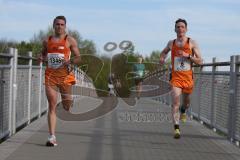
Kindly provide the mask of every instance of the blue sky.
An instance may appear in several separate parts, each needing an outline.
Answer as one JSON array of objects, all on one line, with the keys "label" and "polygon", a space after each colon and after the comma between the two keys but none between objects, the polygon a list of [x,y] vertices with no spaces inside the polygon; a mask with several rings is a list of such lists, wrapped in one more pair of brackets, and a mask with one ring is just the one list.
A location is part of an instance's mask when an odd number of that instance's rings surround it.
[{"label": "blue sky", "polygon": [[116,1],[112,0],[90,0],[86,1],[76,0],[67,1],[59,0],[0,0],[0,38],[6,38],[10,40],[14,39],[19,41],[23,40],[28,41],[36,33],[40,30],[46,30],[52,23],[53,18],[58,15],[65,15],[67,19],[67,24],[68,28],[76,30],[86,39],[91,39],[96,43],[98,52],[104,53],[103,46],[106,42],[113,41],[118,43],[124,40],[131,40],[134,44],[137,51],[144,55],[148,55],[153,50],[162,50],[170,39],[174,39],[176,35],[174,31],[174,23],[177,18],[185,18],[188,22],[188,36],[197,41],[199,45],[205,62],[211,61],[212,57],[216,57],[221,61],[227,61],[231,55],[240,54],[240,1],[236,0],[204,0],[200,1],[186,0],[120,0]]}]

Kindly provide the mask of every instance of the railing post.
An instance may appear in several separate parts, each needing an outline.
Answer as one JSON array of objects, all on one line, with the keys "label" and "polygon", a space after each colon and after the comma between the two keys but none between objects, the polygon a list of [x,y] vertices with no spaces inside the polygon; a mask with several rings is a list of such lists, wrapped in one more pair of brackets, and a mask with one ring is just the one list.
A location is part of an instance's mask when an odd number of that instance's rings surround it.
[{"label": "railing post", "polygon": [[211,114],[210,119],[211,127],[214,127],[215,126],[214,122],[214,118],[215,108],[214,102],[215,88],[214,90],[215,82],[214,84],[215,79],[215,75],[217,70],[217,66],[213,64],[217,62],[217,60],[215,56],[212,60],[213,65],[212,66],[212,74],[211,89]]},{"label": "railing post", "polygon": [[18,57],[18,53],[17,49],[11,48],[10,47],[9,51],[12,56],[13,54],[13,56],[10,61],[11,68],[10,71],[10,84],[9,107],[9,125],[10,135],[11,135],[15,134],[16,130],[16,105],[17,83],[17,69]]},{"label": "railing post", "polygon": [[232,142],[235,139],[236,119],[237,106],[236,102],[237,86],[237,73],[239,72],[239,68],[236,64],[236,62],[240,61],[240,56],[231,56],[230,71],[230,79],[229,101],[229,107],[228,124],[228,137]]},{"label": "railing post", "polygon": [[202,80],[201,82],[202,78],[202,76],[201,78],[202,74],[203,66],[200,66],[199,71],[199,82],[200,84],[199,85],[198,98],[199,96],[198,101],[198,120],[202,119],[201,118],[201,113],[200,115],[201,109],[200,104],[201,100],[201,96],[202,92],[201,93],[202,84]]},{"label": "railing post", "polygon": [[3,127],[4,121],[3,123],[4,119],[3,117],[4,113],[4,92],[5,94],[4,85],[5,82],[4,77],[4,69],[1,69],[0,67],[0,117],[1,115],[0,120],[0,139],[2,138],[2,134],[4,131]]},{"label": "railing post", "polygon": [[[31,97],[32,96],[31,91],[32,75],[32,59],[29,59],[28,66],[29,67],[28,70],[28,93],[27,108],[27,123],[29,124],[31,120]],[[32,52],[28,52],[28,56],[31,57],[32,57]]]},{"label": "railing post", "polygon": [[42,80],[42,75],[43,77],[42,72],[43,68],[42,70],[43,66],[42,68],[42,62],[40,62],[39,67],[40,65],[39,74],[39,100],[38,113],[38,117],[41,117],[41,109],[42,105],[41,107],[42,96],[42,92],[41,91],[43,86],[41,85],[43,85]]},{"label": "railing post", "polygon": [[10,62],[10,78],[9,82],[10,80],[9,85],[10,83],[9,88],[9,111],[8,115],[9,113],[9,117],[8,122],[9,120],[8,126],[10,133],[11,136],[12,134],[12,110],[13,98],[12,94],[13,96],[13,84],[12,86],[13,82],[13,65],[14,61],[13,58],[14,60],[14,48],[9,48],[9,54],[12,55],[13,55],[13,57],[11,57]]}]

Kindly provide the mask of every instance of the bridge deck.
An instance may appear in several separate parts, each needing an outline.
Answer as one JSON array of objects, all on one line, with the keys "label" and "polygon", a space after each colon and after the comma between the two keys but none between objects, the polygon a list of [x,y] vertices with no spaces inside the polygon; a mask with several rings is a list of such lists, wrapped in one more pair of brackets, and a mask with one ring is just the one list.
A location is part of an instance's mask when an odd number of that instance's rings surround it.
[{"label": "bridge deck", "polygon": [[0,159],[3,160],[64,160],[68,159],[79,160],[124,160],[122,159],[131,160],[160,160],[209,160],[217,159],[220,160],[240,160],[240,149],[233,145],[222,136],[218,135],[209,129],[194,120],[189,120],[180,126],[182,135],[180,140],[173,139],[173,129],[172,124],[169,119],[170,115],[170,108],[167,106],[148,99],[140,99],[135,107],[130,107],[121,101],[116,109],[112,112],[100,118],[84,122],[71,122],[58,120],[57,125],[57,134],[58,146],[50,148],[45,146],[45,142],[48,135],[47,121],[45,116],[34,122],[0,145]]}]

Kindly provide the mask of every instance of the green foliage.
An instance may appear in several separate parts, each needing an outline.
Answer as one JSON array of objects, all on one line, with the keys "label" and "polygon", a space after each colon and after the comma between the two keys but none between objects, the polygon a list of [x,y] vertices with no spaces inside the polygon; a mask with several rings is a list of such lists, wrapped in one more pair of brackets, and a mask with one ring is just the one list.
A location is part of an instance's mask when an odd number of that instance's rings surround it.
[{"label": "green foliage", "polygon": [[[6,53],[8,52],[8,48],[12,47],[18,49],[19,56],[20,55],[26,56],[28,51],[32,51],[33,55],[33,57],[37,57],[37,55],[41,53],[42,48],[42,44],[43,40],[54,33],[54,30],[50,26],[46,29],[48,30],[41,30],[37,33],[35,33],[29,42],[24,41],[18,42],[11,40],[12,41],[8,41],[5,39],[1,39],[0,42],[0,51],[1,53],[5,52]],[[75,38],[79,46],[81,55],[82,54],[91,54],[95,55],[96,53],[96,47],[94,42],[90,40],[83,40],[83,39],[78,31],[69,29],[67,32],[67,33]]]},{"label": "green foliage", "polygon": [[[134,81],[126,78],[126,74],[132,71],[132,65],[137,62],[138,57],[141,56],[139,53],[135,52],[135,46],[133,45],[122,53],[118,54],[113,57],[113,61],[111,63],[111,57],[104,55],[101,56],[97,54],[95,43],[91,40],[83,39],[81,35],[77,30],[73,30],[69,29],[67,33],[75,38],[79,46],[80,53],[82,57],[80,68],[86,72],[88,76],[92,78],[96,88],[104,90],[108,90],[108,77],[111,72],[116,74],[117,78],[121,81],[122,85],[121,90],[119,90],[120,94],[128,96],[129,92],[129,88],[134,85]],[[46,38],[54,33],[54,31],[50,25],[46,30],[41,30],[33,35],[29,42],[23,41],[19,42],[13,41],[8,41],[4,39],[0,40],[0,50],[2,54],[4,52],[7,53],[7,48],[12,47],[17,48],[19,55],[26,56],[28,51],[32,51],[33,57],[37,57],[38,54],[41,53],[42,47],[42,41]],[[146,70],[153,71],[159,66],[151,62],[158,62],[159,58],[160,51],[153,51],[150,56],[145,58],[143,62],[145,64]],[[25,64],[24,60],[19,60],[19,64]]]},{"label": "green foliage", "polygon": [[104,65],[104,63],[101,59],[94,55],[82,55],[81,58],[80,67],[93,81],[93,82],[97,80],[99,76],[99,72],[100,74]]},{"label": "green foliage", "polygon": [[[67,33],[73,37],[74,37],[77,42],[80,49],[80,53],[83,54],[91,54],[95,55],[96,53],[96,47],[94,42],[90,40],[84,40],[81,35],[77,30],[68,29]],[[42,41],[49,36],[54,34],[54,30],[49,26],[47,30],[43,31],[44,30],[40,30],[37,34],[34,34],[33,38],[29,41],[36,44],[42,44]],[[41,49],[37,51],[40,53],[41,51]]]},{"label": "green foliage", "polygon": [[[101,56],[101,57],[89,54],[83,54],[81,58],[81,62],[79,66],[81,70],[83,70],[92,80],[95,87],[96,88],[100,90],[104,90],[107,91],[108,89],[108,78],[110,71],[110,64],[111,60],[110,57],[106,56]],[[107,93],[105,92],[97,92],[99,96],[108,96],[106,95],[101,95]]]},{"label": "green foliage", "polygon": [[18,43],[16,46],[17,50],[18,48],[18,53],[19,55],[23,55],[26,56],[29,51],[32,51],[33,52],[33,56],[40,53],[42,45],[41,47],[41,44],[29,42],[21,41],[23,42]]},{"label": "green foliage", "polygon": [[135,47],[133,43],[131,45],[131,47],[130,47],[122,53],[125,53],[123,54],[130,56],[131,55],[135,55],[137,54],[133,51],[135,51]]},{"label": "green foliage", "polygon": [[8,53],[8,49],[12,47],[12,48],[16,48],[16,47],[18,43],[15,41],[14,40],[0,39],[0,53]]},{"label": "green foliage", "polygon": [[[9,48],[16,48],[17,44],[17,42],[12,40],[10,41],[6,39],[0,39],[0,53],[5,53],[3,54],[9,53]],[[9,58],[5,58],[1,57],[0,60],[0,64],[9,64]]]},{"label": "green foliage", "polygon": [[[97,89],[106,90],[107,92],[108,88],[108,77],[110,73],[110,69],[111,61],[110,57],[104,56],[100,56],[102,57],[99,57],[102,61],[104,65],[103,66],[99,74],[99,75],[95,81],[94,84]],[[102,94],[101,96],[103,96]]]},{"label": "green foliage", "polygon": [[52,27],[50,26],[45,30],[40,30],[37,34],[36,32],[30,40],[31,43],[40,44],[42,44],[42,41],[47,37],[54,34],[54,31]]},{"label": "green foliage", "polygon": [[116,90],[120,97],[129,97],[130,95],[130,89],[133,85],[134,87],[134,80],[132,79],[128,79],[127,73],[132,72],[132,65],[135,63],[129,63],[129,61],[132,61],[137,57],[132,54],[128,55],[122,53],[122,54],[113,55],[115,56],[112,59],[111,72],[115,75],[115,79],[121,83],[121,87],[117,88]]},{"label": "green foliage", "polygon": [[154,51],[153,50],[149,57],[147,57],[145,58],[145,62],[149,63],[149,64],[146,68],[150,69],[149,70],[149,71],[153,71],[161,67],[166,68],[171,64],[171,59],[170,57],[166,59],[164,66],[160,66],[159,62],[160,56],[161,51],[157,50]]},{"label": "green foliage", "polygon": [[96,47],[94,42],[90,40],[84,40],[82,41],[81,41],[79,45],[80,49],[80,53],[83,54],[89,54],[96,55]]},{"label": "green foliage", "polygon": [[125,54],[124,52],[124,56],[125,55],[127,59],[126,60],[127,63],[137,63],[137,62],[139,55],[135,54]]},{"label": "green foliage", "polygon": [[161,52],[157,50],[154,51],[153,50],[149,57],[146,57],[145,60],[146,62],[159,63],[160,55]]}]

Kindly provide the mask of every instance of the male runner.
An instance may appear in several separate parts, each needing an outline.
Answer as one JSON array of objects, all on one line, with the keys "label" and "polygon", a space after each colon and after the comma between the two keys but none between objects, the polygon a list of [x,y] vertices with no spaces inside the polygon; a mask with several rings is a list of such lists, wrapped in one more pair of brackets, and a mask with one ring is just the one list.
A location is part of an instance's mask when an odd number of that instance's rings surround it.
[{"label": "male runner", "polygon": [[[77,42],[73,37],[66,34],[66,18],[63,16],[57,16],[53,22],[54,34],[49,37],[43,41],[43,49],[39,59],[42,61],[47,61],[47,67],[45,71],[45,85],[46,95],[48,100],[49,106],[48,118],[49,132],[49,136],[46,145],[49,146],[55,146],[57,145],[55,133],[56,123],[56,110],[58,91],[59,90],[61,94],[62,102],[63,106],[65,110],[69,111],[72,104],[71,87],[75,82],[75,78],[73,72],[71,72],[70,65],[78,64],[80,61],[80,54]],[[71,60],[70,59],[71,53],[75,54]]]},{"label": "male runner", "polygon": [[[202,60],[199,48],[196,42],[192,39],[186,36],[187,28],[187,24],[186,20],[182,19],[178,19],[175,23],[175,31],[177,35],[177,38],[169,41],[167,45],[162,51],[160,55],[160,64],[164,64],[166,58],[169,51],[171,50],[172,75],[171,79],[172,91],[172,98],[173,102],[172,109],[172,114],[174,126],[175,133],[173,138],[180,138],[179,119],[186,122],[186,109],[188,109],[190,102],[190,95],[192,92],[194,83],[193,80],[192,63],[198,64],[198,65],[202,64]],[[179,115],[180,97],[183,92],[183,105],[180,109],[181,113],[180,117]]]}]

